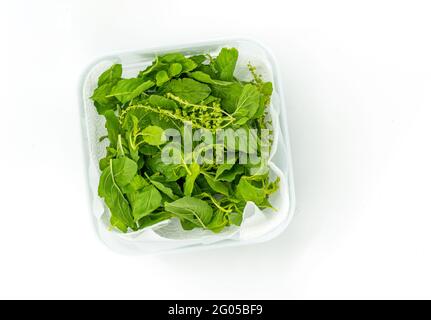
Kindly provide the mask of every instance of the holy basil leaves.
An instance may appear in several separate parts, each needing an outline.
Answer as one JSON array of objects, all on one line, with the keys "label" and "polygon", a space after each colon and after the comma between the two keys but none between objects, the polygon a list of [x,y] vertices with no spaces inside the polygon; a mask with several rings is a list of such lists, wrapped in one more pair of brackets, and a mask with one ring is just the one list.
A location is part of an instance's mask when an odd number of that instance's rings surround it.
[{"label": "holy basil leaves", "polygon": [[[237,155],[230,163],[215,163],[198,162],[198,155],[214,145],[201,145],[196,142],[191,151],[182,146],[178,147],[177,163],[162,162],[162,151],[169,141],[164,130],[172,128],[180,131],[185,139],[185,127],[190,125],[194,129],[208,129],[213,138],[220,129],[242,130],[249,132],[256,130],[252,141],[259,140],[262,130],[267,128],[266,114],[272,93],[272,83],[263,81],[253,66],[249,65],[253,81],[241,81],[235,77],[235,69],[238,59],[238,51],[234,48],[223,48],[217,56],[203,55],[186,56],[175,52],[156,57],[152,64],[143,70],[135,78],[123,78],[121,64],[114,64],[100,75],[97,86],[91,98],[98,113],[105,118],[106,137],[109,142],[105,158],[99,160],[101,173],[98,192],[103,199],[111,214],[111,225],[123,232],[135,231],[172,218],[179,219],[184,229],[201,228],[217,232],[232,225],[240,225],[242,221],[242,212],[247,202],[251,201],[261,208],[271,207],[267,197],[278,189],[278,179],[270,182],[266,161],[258,171],[255,164],[242,163]],[[232,151],[240,154],[251,150],[256,156],[262,153],[260,144],[254,147],[240,146],[236,142],[230,146],[222,145],[221,152],[225,154]]]}]

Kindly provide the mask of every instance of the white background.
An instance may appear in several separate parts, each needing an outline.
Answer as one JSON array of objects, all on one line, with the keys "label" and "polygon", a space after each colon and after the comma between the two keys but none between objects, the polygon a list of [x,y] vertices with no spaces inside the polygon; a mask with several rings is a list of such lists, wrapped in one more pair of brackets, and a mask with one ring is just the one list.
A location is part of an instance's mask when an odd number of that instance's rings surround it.
[{"label": "white background", "polygon": [[[201,1],[42,1],[2,1],[0,5],[0,104],[0,168],[0,298],[286,298],[431,298],[431,77],[430,4],[425,1]],[[108,53],[211,39],[226,36],[248,36],[264,42],[275,53],[285,83],[297,197],[296,217],[283,235],[267,243],[245,247],[154,257],[129,257],[113,253],[100,242],[94,232],[88,204],[79,113],[78,86],[81,73],[91,61]]]}]

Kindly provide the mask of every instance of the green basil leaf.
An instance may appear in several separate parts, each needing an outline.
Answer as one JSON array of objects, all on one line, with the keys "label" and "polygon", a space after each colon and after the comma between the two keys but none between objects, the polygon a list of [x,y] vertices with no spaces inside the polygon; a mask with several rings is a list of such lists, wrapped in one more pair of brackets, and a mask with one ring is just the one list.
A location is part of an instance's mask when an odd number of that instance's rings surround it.
[{"label": "green basil leaf", "polygon": [[121,230],[124,230],[124,225],[133,229],[136,228],[129,203],[125,197],[121,188],[130,183],[136,173],[137,167],[136,163],[125,157],[118,159],[111,159],[109,164],[102,173],[100,180],[98,191],[99,195],[104,198],[106,204],[110,210],[111,216],[115,216],[114,220]]},{"label": "green basil leaf", "polygon": [[202,82],[215,85],[223,86],[227,86],[232,84],[232,82],[225,81],[212,79],[211,76],[201,71],[195,71],[189,74],[194,79],[199,81]]},{"label": "green basil leaf", "polygon": [[171,213],[175,216],[182,220],[188,221],[194,224],[205,229],[212,219],[213,211],[210,205],[206,201],[202,200],[192,197],[187,196],[177,200],[173,202],[164,204],[165,210]]},{"label": "green basil leaf", "polygon": [[150,185],[150,186],[145,187],[140,191],[135,192],[129,195],[131,202],[133,210],[133,217],[136,222],[140,220],[143,217],[150,214],[151,212],[155,210],[161,205],[162,197],[160,193],[154,186]]},{"label": "green basil leaf", "polygon": [[108,96],[110,93],[112,89],[113,85],[112,83],[104,83],[104,84],[95,89],[91,98],[94,102],[96,109],[99,114],[104,114],[106,111],[111,110],[115,110],[117,105],[117,102],[115,98],[109,97]]},{"label": "green basil leaf", "polygon": [[154,146],[158,146],[166,142],[166,138],[164,134],[164,130],[161,128],[157,126],[149,126],[142,130],[142,132],[144,141],[149,144]]},{"label": "green basil leaf", "polygon": [[116,146],[118,141],[118,137],[120,133],[120,124],[118,119],[113,110],[109,110],[104,113],[104,114],[106,122],[105,121],[105,126],[108,132],[108,136],[111,146]]},{"label": "green basil leaf", "polygon": [[224,171],[224,172],[217,176],[216,177],[217,180],[229,182],[233,182],[238,175],[240,175],[244,174],[244,167],[241,167],[243,166],[236,164],[232,169]]},{"label": "green basil leaf", "polygon": [[[259,107],[260,96],[258,90],[256,86],[252,84],[246,84],[244,87],[240,96],[233,116],[239,119],[245,118],[248,119],[252,119],[254,115],[257,111]],[[245,124],[243,123],[237,123],[240,124]]]},{"label": "green basil leaf", "polygon": [[228,215],[229,224],[231,224],[239,226],[241,225],[243,219],[243,215],[244,214],[240,213],[233,212],[229,214]]},{"label": "green basil leaf", "polygon": [[191,103],[197,103],[203,100],[208,97],[211,91],[208,85],[199,82],[188,78],[182,79],[175,79],[170,81],[167,86],[165,90]]},{"label": "green basil leaf", "polygon": [[171,63],[169,67],[168,73],[171,78],[176,76],[180,74],[182,71],[182,65],[179,63]]},{"label": "green basil leaf", "polygon": [[140,78],[133,78],[129,79],[125,79],[121,80],[113,87],[109,96],[113,96],[117,98],[120,102],[125,103],[129,101],[138,96],[146,90],[154,86],[155,83],[153,81],[149,80],[146,81]]},{"label": "green basil leaf", "polygon": [[253,118],[257,118],[264,117],[265,110],[266,106],[270,103],[270,99],[273,91],[273,87],[271,82],[265,82],[259,87],[260,95],[259,108],[256,112]]},{"label": "green basil leaf", "polygon": [[156,75],[156,85],[159,86],[163,85],[165,82],[169,81],[170,78],[168,74],[165,70],[160,70],[162,71],[158,71]]},{"label": "green basil leaf", "polygon": [[125,233],[128,231],[128,226],[115,216],[113,215],[111,215],[110,220],[111,225],[116,228]]},{"label": "green basil leaf", "polygon": [[237,49],[233,48],[229,49],[227,48],[223,48],[215,60],[215,66],[218,71],[220,80],[229,81],[233,80],[233,75],[238,57],[238,53]]},{"label": "green basil leaf", "polygon": [[148,101],[151,106],[164,108],[165,109],[169,109],[174,110],[178,108],[178,106],[176,102],[170,99],[166,98],[162,96],[156,95],[154,94],[149,97]]},{"label": "green basil leaf", "polygon": [[170,199],[174,200],[178,199],[178,196],[174,194],[172,189],[171,188],[156,180],[149,178],[150,182],[161,192],[168,196]]},{"label": "green basil leaf", "polygon": [[100,86],[106,83],[111,83],[115,84],[117,82],[121,79],[122,71],[122,65],[120,64],[114,64],[100,75],[98,81],[98,86]]},{"label": "green basil leaf", "polygon": [[211,188],[213,190],[217,193],[223,194],[224,195],[229,196],[229,190],[228,186],[224,183],[215,179],[215,178],[210,175],[206,173],[204,173],[205,180],[206,180],[208,184]]},{"label": "green basil leaf", "polygon": [[152,114],[143,108],[132,106],[134,107],[127,108],[125,114],[123,114],[122,119],[122,127],[123,129],[128,131],[132,131],[136,125],[136,119],[137,121],[137,127],[139,128],[143,128],[151,124],[151,118],[150,115]]},{"label": "green basil leaf", "polygon": [[122,188],[123,192],[127,194],[135,192],[140,190],[149,185],[148,182],[140,175],[138,174],[134,176],[131,182]]},{"label": "green basil leaf", "polygon": [[152,213],[146,216],[145,216],[139,220],[139,229],[143,229],[147,227],[151,226],[165,220],[172,218],[172,214],[167,212],[158,212],[156,213]]},{"label": "green basil leaf", "polygon": [[211,87],[212,91],[212,95],[221,99],[221,104],[224,110],[225,110],[229,113],[234,113],[237,107],[239,99],[243,91],[243,86],[239,83],[234,82],[230,85],[226,86],[222,86],[214,85]]},{"label": "green basil leaf", "polygon": [[197,65],[199,65],[206,61],[208,56],[200,54],[202,55],[197,55],[189,57],[189,59],[193,60]]},{"label": "green basil leaf", "polygon": [[231,164],[227,163],[222,163],[224,164],[220,164],[217,168],[216,175],[215,173],[215,178],[218,179],[218,178],[224,171],[229,170],[234,166],[234,163]]},{"label": "green basil leaf", "polygon": [[186,58],[186,59],[180,62],[182,66],[182,72],[184,73],[189,72],[193,70],[197,67],[197,65],[193,60]]},{"label": "green basil leaf", "polygon": [[162,56],[160,56],[160,60],[165,63],[171,63],[184,61],[186,58],[183,54],[174,52],[175,53],[169,53]]},{"label": "green basil leaf", "polygon": [[236,188],[236,196],[240,199],[244,201],[252,201],[258,206],[264,202],[266,198],[266,194],[264,189],[254,186],[250,181],[250,180],[243,176],[240,180]]},{"label": "green basil leaf", "polygon": [[192,59],[186,58],[183,54],[179,53],[172,53],[164,55],[159,59],[164,63],[170,64],[177,63],[181,64],[181,72],[185,73],[190,71],[196,68],[198,66],[197,65]]},{"label": "green basil leaf", "polygon": [[223,230],[229,223],[229,219],[225,212],[223,212],[219,210],[217,210],[214,214],[212,219],[210,223],[208,224],[207,229],[208,229],[216,233],[217,233]]},{"label": "green basil leaf", "polygon": [[180,165],[172,164],[166,164],[162,161],[161,156],[162,155],[158,154],[148,159],[147,163],[149,168],[150,168],[153,173],[157,173],[158,172],[164,175],[166,179],[166,181],[176,181],[181,178],[186,176],[187,172],[186,172],[185,168]]},{"label": "green basil leaf", "polygon": [[153,63],[144,70],[139,73],[138,77],[144,79],[151,76],[154,73],[165,68],[165,65],[158,56],[156,58]]},{"label": "green basil leaf", "polygon": [[188,166],[191,173],[186,176],[184,186],[184,195],[189,196],[191,196],[193,191],[194,184],[197,177],[199,176],[200,172],[200,165],[194,162]]},{"label": "green basil leaf", "polygon": [[112,174],[114,179],[118,186],[123,187],[130,183],[136,174],[137,172],[137,166],[136,162],[126,157],[124,157],[117,159],[113,159],[111,162],[112,170]]}]

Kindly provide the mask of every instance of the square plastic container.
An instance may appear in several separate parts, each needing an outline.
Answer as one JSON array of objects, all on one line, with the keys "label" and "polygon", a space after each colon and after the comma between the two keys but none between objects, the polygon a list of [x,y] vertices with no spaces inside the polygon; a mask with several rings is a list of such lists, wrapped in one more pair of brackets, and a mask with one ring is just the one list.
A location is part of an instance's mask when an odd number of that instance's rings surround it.
[{"label": "square plastic container", "polygon": [[[293,217],[295,205],[294,190],[286,111],[281,81],[274,58],[265,47],[256,41],[245,39],[228,39],[214,41],[151,49],[115,54],[101,58],[88,67],[84,75],[81,88],[82,118],[90,192],[91,208],[96,228],[100,238],[108,247],[120,253],[131,254],[155,253],[202,248],[223,247],[248,244],[270,240],[281,233],[287,226]],[[234,47],[238,49],[239,55],[235,76],[242,80],[251,80],[247,66],[248,61],[255,66],[265,81],[272,81],[274,90],[269,108],[274,134],[269,163],[271,177],[280,176],[280,189],[270,197],[270,201],[277,211],[270,209],[260,210],[252,202],[248,202],[243,213],[243,222],[240,227],[231,226],[216,234],[208,230],[197,229],[186,231],[182,229],[177,219],[172,219],[136,232],[122,233],[109,227],[109,210],[97,193],[100,172],[97,161],[105,155],[106,141],[99,142],[99,138],[105,135],[104,118],[97,113],[90,97],[97,86],[97,81],[100,74],[114,63],[121,63],[123,67],[123,77],[132,77],[151,63],[156,56],[170,52],[180,52],[186,55],[199,54],[217,55],[222,47]]]}]

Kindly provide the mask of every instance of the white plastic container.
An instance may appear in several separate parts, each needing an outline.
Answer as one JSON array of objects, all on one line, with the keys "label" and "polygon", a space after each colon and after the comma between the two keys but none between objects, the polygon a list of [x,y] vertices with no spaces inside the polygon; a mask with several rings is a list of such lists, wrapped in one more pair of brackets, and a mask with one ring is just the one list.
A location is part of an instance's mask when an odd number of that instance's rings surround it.
[{"label": "white plastic container", "polygon": [[[91,65],[85,72],[82,83],[81,98],[83,111],[82,117],[85,145],[87,152],[88,181],[90,188],[91,209],[99,236],[106,245],[119,253],[132,254],[154,253],[199,248],[222,247],[248,244],[270,240],[281,233],[287,226],[293,217],[295,206],[294,190],[287,121],[287,114],[280,77],[274,58],[265,47],[255,41],[244,39],[229,39],[144,50],[115,54],[101,58]],[[269,108],[274,131],[274,136],[269,163],[272,176],[281,176],[280,189],[269,198],[276,210],[266,209],[262,211],[249,201],[244,211],[244,220],[240,227],[232,226],[217,234],[207,230],[197,229],[184,232],[175,218],[140,231],[124,234],[109,227],[109,211],[97,193],[100,172],[97,161],[105,155],[106,142],[99,142],[99,138],[105,135],[104,118],[98,115],[90,98],[97,85],[98,76],[114,63],[121,63],[123,67],[123,77],[132,77],[151,63],[156,56],[170,52],[180,52],[186,55],[206,53],[215,55],[224,47],[234,47],[238,49],[239,55],[235,76],[242,80],[252,79],[246,66],[249,61],[255,66],[265,81],[272,81],[274,90]]]}]

